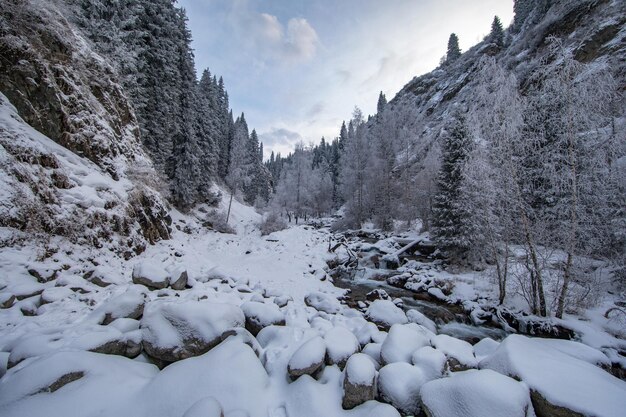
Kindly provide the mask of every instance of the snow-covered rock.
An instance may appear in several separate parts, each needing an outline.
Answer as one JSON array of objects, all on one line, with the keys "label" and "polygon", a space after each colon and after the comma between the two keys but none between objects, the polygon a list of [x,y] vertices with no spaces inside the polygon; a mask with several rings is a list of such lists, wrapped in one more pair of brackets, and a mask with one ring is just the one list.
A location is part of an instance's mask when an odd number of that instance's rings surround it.
[{"label": "snow-covered rock", "polygon": [[144,285],[150,289],[162,289],[168,287],[170,280],[170,275],[164,268],[159,265],[158,261],[154,260],[146,260],[135,265],[132,274],[132,283]]},{"label": "snow-covered rock", "polygon": [[408,325],[394,324],[391,328],[387,337],[382,344],[380,355],[382,364],[388,364],[396,362],[402,362],[411,363],[412,353],[418,349],[430,345],[430,338],[426,330],[416,325]]},{"label": "snow-covered rock", "polygon": [[527,384],[530,389],[535,411],[539,417],[558,415],[575,415],[603,417],[620,417],[626,409],[626,383],[597,367],[556,349],[538,340],[519,335],[509,335],[500,345],[494,353],[480,362],[480,368],[491,369],[520,380]]},{"label": "snow-covered rock", "polygon": [[478,361],[479,361],[488,356],[492,354],[499,347],[500,343],[488,337],[482,339],[477,343],[473,346],[474,354]]},{"label": "snow-covered rock", "polygon": [[422,313],[415,309],[411,309],[406,312],[407,319],[410,323],[414,323],[422,326],[426,328],[433,333],[437,332],[436,324]]},{"label": "snow-covered rock", "polygon": [[338,326],[331,329],[324,335],[324,339],[326,346],[326,360],[329,365],[337,365],[342,369],[346,362],[354,353],[359,352],[360,345],[353,333],[345,327]]},{"label": "snow-covered rock", "polygon": [[323,367],[326,354],[326,345],[324,341],[321,337],[317,336],[307,341],[295,351],[288,363],[288,372],[290,377],[295,379],[303,375],[314,375]]},{"label": "snow-covered rock", "polygon": [[150,303],[146,308],[140,324],[144,333],[143,345],[146,352],[152,357],[165,362],[172,362],[203,354],[215,346],[230,334],[234,334],[233,328],[243,327],[245,323],[245,316],[239,307],[229,304],[213,303],[204,301],[198,302],[191,301],[173,302],[157,300]]},{"label": "snow-covered rock", "polygon": [[257,302],[246,302],[241,305],[241,308],[245,316],[246,323],[245,324],[246,329],[253,335],[257,335],[259,331],[268,326],[273,325],[285,325],[285,316],[275,304],[269,304]]},{"label": "snow-covered rock", "polygon": [[374,323],[382,329],[387,330],[394,324],[404,324],[408,322],[407,315],[390,300],[375,300],[369,307],[366,313],[366,318]]},{"label": "snow-covered rock", "polygon": [[448,336],[449,335],[440,334],[432,338],[431,342],[432,346],[444,353],[448,358],[449,369],[453,371],[465,370],[471,368],[476,368],[478,364],[478,360],[476,359],[472,345],[465,341]]},{"label": "snow-covered rock", "polygon": [[398,362],[387,365],[380,369],[378,380],[378,391],[381,400],[387,402],[392,405],[405,415],[418,415],[420,410],[420,390],[422,386],[427,380],[422,370],[412,365],[402,362]]},{"label": "snow-covered rock", "polygon": [[172,271],[169,275],[170,275],[170,287],[174,290],[180,291],[185,289],[188,283],[189,279],[189,275],[186,269],[178,267]]},{"label": "snow-covered rock", "polygon": [[424,410],[429,417],[534,417],[533,409],[527,386],[506,376],[490,370],[471,370],[462,372],[453,373],[451,377],[435,380],[424,384],[421,390],[421,398]]},{"label": "snow-covered rock", "polygon": [[345,373],[343,385],[344,392],[341,406],[345,409],[351,409],[367,401],[375,399],[376,395],[376,370],[372,359],[368,356],[362,353],[358,353],[351,356],[348,360],[345,367]]},{"label": "snow-covered rock", "polygon": [[368,355],[373,361],[379,365],[380,365],[381,361],[381,353],[382,343],[369,343],[362,349],[362,353]]},{"label": "snow-covered rock", "polygon": [[206,397],[208,398],[203,398],[195,402],[185,413],[182,417],[224,417],[223,409],[219,402],[213,397]]},{"label": "snow-covered rock", "polygon": [[101,324],[106,325],[119,318],[140,319],[143,313],[146,299],[143,287],[135,288],[130,287],[127,291],[104,302],[103,305],[96,309],[93,314]]},{"label": "snow-covered rock", "polygon": [[328,294],[323,293],[319,292],[315,292],[307,295],[304,300],[306,305],[315,309],[329,314],[333,314],[340,313],[343,307],[339,301],[334,297]]},{"label": "snow-covered rock", "polygon": [[429,346],[425,346],[415,351],[412,355],[411,362],[422,370],[429,381],[441,377],[445,369],[447,358],[443,353]]}]

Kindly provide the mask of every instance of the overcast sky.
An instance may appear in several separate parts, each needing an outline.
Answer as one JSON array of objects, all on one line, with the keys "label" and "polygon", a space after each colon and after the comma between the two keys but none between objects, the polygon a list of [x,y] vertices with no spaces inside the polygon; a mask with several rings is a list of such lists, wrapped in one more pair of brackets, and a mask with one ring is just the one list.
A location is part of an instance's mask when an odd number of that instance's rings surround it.
[{"label": "overcast sky", "polygon": [[322,136],[329,138],[337,136],[342,119],[349,119],[355,104],[366,114],[374,114],[379,91],[383,91],[389,100],[412,78],[434,69],[445,52],[449,35],[453,32],[459,36],[462,50],[466,50],[488,34],[494,15],[498,15],[506,27],[512,21],[513,0],[179,0],[179,4],[186,8],[192,35],[198,73],[207,67],[215,74],[223,76],[234,113],[244,112],[250,129],[256,128],[268,156],[271,150],[288,153],[296,141],[318,142]]}]

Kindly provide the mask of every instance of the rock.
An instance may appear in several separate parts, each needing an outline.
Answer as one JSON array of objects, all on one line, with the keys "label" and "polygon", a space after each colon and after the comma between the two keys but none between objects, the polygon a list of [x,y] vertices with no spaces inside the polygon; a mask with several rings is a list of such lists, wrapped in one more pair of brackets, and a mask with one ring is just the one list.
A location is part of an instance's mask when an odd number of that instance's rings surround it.
[{"label": "rock", "polygon": [[98,314],[102,315],[101,324],[106,325],[119,318],[140,319],[143,315],[145,304],[145,295],[143,292],[136,290],[130,290],[105,302],[103,306],[94,311],[94,314]]},{"label": "rock", "polygon": [[451,371],[461,371],[478,367],[478,361],[475,356],[473,348],[471,344],[465,341],[448,336],[449,335],[440,334],[432,338],[431,343],[433,347],[445,354],[448,358],[448,366]]},{"label": "rock", "polygon": [[306,305],[315,309],[329,314],[333,314],[340,313],[343,308],[340,302],[334,297],[328,294],[323,293],[319,292],[315,292],[307,295],[304,300]]},{"label": "rock", "polygon": [[446,356],[441,352],[429,346],[425,346],[413,352],[411,359],[412,363],[423,371],[427,379],[430,380],[440,378],[445,370],[447,361]]},{"label": "rock", "polygon": [[451,377],[439,379],[424,384],[421,390],[421,400],[426,415],[432,417],[525,417],[533,415],[528,389],[526,385],[491,370],[471,370],[456,373]]},{"label": "rock", "polygon": [[406,315],[409,322],[417,324],[422,326],[426,328],[433,333],[437,332],[436,324],[422,313],[414,309],[406,311]]},{"label": "rock", "polygon": [[88,350],[95,353],[97,353],[124,356],[132,359],[138,357],[142,350],[141,338],[142,334],[141,331],[136,331],[124,335],[124,336],[118,339],[109,341],[101,345]]},{"label": "rock", "polygon": [[402,362],[399,362],[387,365],[380,369],[378,381],[378,390],[379,400],[390,404],[400,411],[403,415],[419,415],[420,409],[420,390],[422,386],[427,380],[422,370],[412,365]]},{"label": "rock", "polygon": [[612,417],[622,416],[626,406],[626,382],[620,380],[596,366],[551,347],[546,343],[519,335],[511,335],[502,341],[495,351],[480,362],[480,369],[490,369],[524,382],[530,389],[532,402],[538,417],[583,416]]},{"label": "rock", "polygon": [[184,413],[183,417],[224,417],[223,409],[221,405],[215,398],[211,397],[207,397],[197,401]]},{"label": "rock", "polygon": [[156,261],[143,261],[143,262],[136,264],[132,273],[132,283],[144,285],[150,289],[161,289],[166,288],[169,284],[170,277],[165,269],[161,268]]},{"label": "rock", "polygon": [[44,268],[38,267],[33,267],[26,270],[30,275],[36,278],[39,283],[45,283],[51,281],[56,278],[58,271],[51,269]]},{"label": "rock", "polygon": [[385,290],[379,289],[375,289],[366,294],[366,299],[369,301],[382,300],[386,300],[390,299],[388,294]]},{"label": "rock", "polygon": [[66,298],[71,297],[74,293],[70,288],[62,287],[51,287],[53,288],[48,288],[43,291],[41,295],[41,299],[40,304],[43,305],[48,304],[65,299]]},{"label": "rock", "polygon": [[[380,343],[369,343],[362,349],[362,353],[368,355],[373,361],[379,365],[381,364],[381,352],[382,344]],[[380,367],[378,365],[377,369]]]},{"label": "rock", "polygon": [[317,372],[321,370],[324,364],[326,352],[326,345],[322,337],[316,336],[306,342],[296,350],[290,359],[288,365],[288,374],[293,380],[303,375],[309,375],[314,376]]},{"label": "rock", "polygon": [[245,316],[245,327],[251,334],[255,336],[264,328],[271,325],[285,325],[285,317],[284,315],[275,304],[268,304],[256,302],[246,302],[241,305],[241,308]]},{"label": "rock", "polygon": [[170,287],[175,290],[180,291],[185,289],[187,285],[188,281],[188,275],[187,270],[182,270],[178,269],[180,270],[175,270],[172,274],[172,279],[171,277],[172,282],[170,283]]},{"label": "rock", "polygon": [[0,295],[0,308],[3,309],[7,309],[11,307],[12,307],[16,300],[16,296],[14,294],[8,293],[3,293],[1,294]]},{"label": "rock", "polygon": [[408,322],[407,315],[391,301],[387,300],[376,300],[371,304],[366,312],[366,318],[374,323],[383,330],[388,330],[394,324],[404,324]]},{"label": "rock", "polygon": [[58,378],[52,383],[45,387],[40,389],[36,394],[43,393],[52,393],[67,385],[84,377],[85,373],[82,371],[78,371],[76,372],[72,372],[65,374]]},{"label": "rock", "polygon": [[293,299],[289,296],[276,296],[273,301],[277,306],[282,308],[283,307],[287,306],[287,304]]},{"label": "rock", "polygon": [[351,331],[344,327],[338,326],[332,328],[324,335],[324,339],[326,346],[326,362],[330,365],[338,365],[341,369],[345,366],[347,359],[360,350],[360,345],[357,339]]},{"label": "rock", "polygon": [[362,353],[358,353],[351,356],[346,363],[343,387],[344,391],[342,401],[342,407],[345,409],[351,409],[367,401],[376,399],[376,387],[375,383],[376,375],[376,370],[372,359],[368,356]]},{"label": "rock", "polygon": [[477,343],[473,346],[474,354],[479,361],[488,356],[492,354],[499,347],[500,343],[488,337],[482,339]]},{"label": "rock", "polygon": [[419,348],[430,345],[430,336],[427,330],[421,328],[417,325],[408,325],[394,324],[391,328],[387,337],[383,343],[381,349],[381,364],[388,364],[396,362],[403,362],[410,363],[412,358],[412,353]]},{"label": "rock", "polygon": [[141,321],[141,326],[144,333],[143,345],[147,355],[165,362],[173,362],[205,353],[218,344],[228,336],[234,334],[233,328],[243,327],[245,323],[245,318],[241,309],[233,305],[216,303],[188,301],[176,302],[161,300],[156,300],[147,306]]},{"label": "rock", "polygon": [[86,280],[97,286],[104,288],[108,286],[117,282],[110,277],[108,273],[97,267],[96,269],[85,274],[84,277]]}]

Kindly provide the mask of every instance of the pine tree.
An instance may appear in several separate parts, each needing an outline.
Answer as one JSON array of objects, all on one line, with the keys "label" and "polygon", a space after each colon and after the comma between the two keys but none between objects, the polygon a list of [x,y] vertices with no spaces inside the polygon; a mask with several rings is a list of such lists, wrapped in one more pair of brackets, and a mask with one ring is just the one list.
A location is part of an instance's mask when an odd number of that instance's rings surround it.
[{"label": "pine tree", "polygon": [[488,39],[499,47],[501,47],[504,45],[504,30],[501,22],[498,16],[495,16],[491,26],[491,31]]},{"label": "pine tree", "polygon": [[446,63],[449,64],[453,62],[461,56],[461,51],[459,45],[459,41],[458,36],[454,33],[452,33],[449,38],[447,49],[446,59]]},{"label": "pine tree", "polygon": [[385,96],[381,90],[378,100],[377,105],[377,114],[380,115],[381,115],[387,103],[386,97]]},{"label": "pine tree", "polygon": [[474,231],[468,221],[470,214],[468,208],[464,203],[461,192],[464,179],[464,168],[472,149],[472,140],[468,132],[464,115],[458,113],[454,118],[453,124],[449,132],[444,133],[442,148],[442,158],[438,181],[439,191],[435,198],[433,211],[433,234],[438,245],[450,253],[454,259],[459,260],[465,256],[471,242]]}]

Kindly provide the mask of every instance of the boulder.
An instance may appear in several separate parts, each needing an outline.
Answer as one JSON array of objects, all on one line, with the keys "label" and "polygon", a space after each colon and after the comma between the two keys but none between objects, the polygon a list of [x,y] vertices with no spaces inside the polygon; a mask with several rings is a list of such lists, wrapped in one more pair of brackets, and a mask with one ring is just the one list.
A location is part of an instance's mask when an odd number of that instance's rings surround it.
[{"label": "boulder", "polygon": [[171,280],[170,287],[175,290],[180,291],[185,289],[187,285],[189,279],[187,270],[183,269],[176,269],[171,275]]},{"label": "boulder", "polygon": [[388,364],[396,362],[403,362],[410,363],[412,358],[412,353],[418,349],[430,345],[430,336],[427,330],[421,328],[417,325],[408,325],[394,324],[391,328],[387,337],[382,344],[380,355],[382,364]]},{"label": "boulder", "polygon": [[385,290],[379,289],[375,289],[366,294],[366,298],[368,301],[383,300],[387,300],[390,298],[388,294]]},{"label": "boulder", "polygon": [[366,318],[374,323],[383,330],[388,330],[394,324],[404,324],[408,322],[406,314],[391,301],[387,300],[375,300],[369,307],[366,313]]},{"label": "boulder", "polygon": [[334,297],[328,294],[323,293],[319,292],[314,292],[306,296],[304,300],[306,305],[315,309],[329,314],[333,314],[340,313],[343,308],[340,302]]},{"label": "boulder", "polygon": [[626,407],[626,382],[620,380],[598,367],[564,352],[552,347],[547,343],[520,335],[509,335],[498,347],[495,351],[480,362],[479,367],[483,369],[490,369],[524,382],[530,389],[533,406],[538,417],[584,416],[607,417],[615,417],[622,416]]},{"label": "boulder", "polygon": [[351,331],[344,327],[338,326],[332,328],[324,335],[324,339],[326,346],[326,362],[330,365],[338,365],[341,369],[345,366],[347,359],[360,350],[360,345],[357,339]]},{"label": "boulder", "polygon": [[111,277],[110,273],[100,268],[96,268],[95,270],[87,272],[83,277],[85,279],[95,285],[104,288],[112,284],[119,283]]},{"label": "boulder", "polygon": [[246,302],[241,305],[241,308],[245,316],[245,327],[251,334],[255,336],[264,328],[271,325],[285,325],[285,317],[276,304],[268,304],[257,302]]},{"label": "boulder", "polygon": [[445,371],[447,360],[446,356],[441,352],[429,346],[425,346],[413,352],[411,362],[422,370],[429,381],[441,377]]},{"label": "boulder", "polygon": [[145,295],[143,292],[132,289],[107,301],[100,307],[94,311],[94,314],[102,316],[101,324],[105,325],[109,324],[115,320],[120,318],[139,319],[142,317],[145,305]]},{"label": "boulder", "polygon": [[143,262],[136,264],[132,273],[132,279],[133,283],[143,285],[152,290],[155,289],[162,289],[168,287],[171,278],[166,270],[159,266],[158,262],[154,261],[143,261]]},{"label": "boulder", "polygon": [[303,375],[314,375],[321,370],[324,364],[326,352],[326,345],[322,337],[316,336],[301,345],[293,354],[288,363],[288,374],[293,380]]},{"label": "boulder", "polygon": [[478,361],[475,356],[473,346],[467,342],[444,334],[440,334],[432,338],[431,343],[433,347],[442,352],[447,356],[449,369],[452,371],[461,371],[478,367]]},{"label": "boulder", "polygon": [[342,407],[345,409],[351,409],[367,401],[376,399],[376,370],[372,359],[363,353],[358,353],[351,356],[346,363],[343,385],[344,391],[342,401]]},{"label": "boulder", "polygon": [[12,307],[16,300],[16,296],[14,294],[8,293],[3,293],[1,294],[0,295],[0,309],[6,309]]},{"label": "boulder", "polygon": [[390,404],[400,411],[403,415],[419,415],[420,409],[420,390],[422,386],[427,380],[422,370],[417,367],[403,362],[398,362],[387,365],[380,369],[378,381],[378,390],[379,400]]},{"label": "boulder", "polygon": [[233,329],[244,326],[245,318],[241,309],[233,305],[217,303],[189,301],[176,302],[161,300],[150,303],[146,308],[141,321],[141,326],[144,333],[143,344],[145,350],[148,355],[165,363],[173,362],[206,353],[229,335],[235,334]]},{"label": "boulder", "polygon": [[490,370],[472,370],[455,373],[450,377],[439,379],[424,384],[421,390],[421,399],[423,408],[427,416],[432,417],[530,417],[534,415],[527,386],[513,379]]}]

